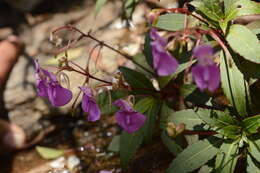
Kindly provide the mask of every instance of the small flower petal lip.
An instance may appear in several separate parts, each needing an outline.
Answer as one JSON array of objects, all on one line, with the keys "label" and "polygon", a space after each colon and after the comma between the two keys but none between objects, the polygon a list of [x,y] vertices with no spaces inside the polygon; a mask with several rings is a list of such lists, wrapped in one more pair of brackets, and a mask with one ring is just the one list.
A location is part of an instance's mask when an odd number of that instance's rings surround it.
[{"label": "small flower petal lip", "polygon": [[101,116],[101,112],[95,100],[94,100],[92,92],[90,88],[85,86],[81,87],[80,88],[83,93],[82,103],[82,107],[83,111],[88,113],[88,121],[93,121],[91,122],[99,120]]},{"label": "small flower petal lip", "polygon": [[213,54],[214,56],[213,49],[210,45],[202,45],[195,48],[194,48],[193,52],[193,56],[197,58],[198,59],[198,63],[193,67],[192,66],[192,70],[191,70],[196,84],[201,91],[207,89],[212,92],[213,92],[219,87],[220,81],[220,72],[219,68],[216,63],[212,60]]},{"label": "small flower petal lip", "polygon": [[121,99],[117,99],[113,104],[119,107],[120,107],[120,109],[116,114],[116,120],[119,125],[127,132],[129,133],[133,133],[140,129],[143,125],[145,122],[146,118],[143,114],[136,112],[138,111],[133,110],[131,106],[125,101]]},{"label": "small flower petal lip", "polygon": [[36,70],[35,76],[36,78],[36,85],[38,92],[38,94],[39,96],[48,98],[52,105],[56,107],[63,106],[67,104],[72,98],[72,92],[69,90],[65,88],[64,88],[59,84],[57,79],[55,75],[52,73],[46,70],[41,68],[37,60],[34,61]]},{"label": "small flower petal lip", "polygon": [[153,66],[159,76],[167,76],[175,72],[178,66],[178,62],[177,61],[165,48],[167,44],[167,42],[163,37],[159,36],[155,28],[152,28],[150,32],[150,36],[153,41],[152,40],[151,44],[153,59]]}]

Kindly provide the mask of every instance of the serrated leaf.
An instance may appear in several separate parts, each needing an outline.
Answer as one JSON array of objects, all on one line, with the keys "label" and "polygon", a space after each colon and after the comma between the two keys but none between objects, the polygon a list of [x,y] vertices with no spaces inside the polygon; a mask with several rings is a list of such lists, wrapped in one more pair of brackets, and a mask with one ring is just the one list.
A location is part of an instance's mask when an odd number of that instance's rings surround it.
[{"label": "serrated leaf", "polygon": [[260,173],[260,164],[259,163],[255,163],[249,154],[248,156],[247,154],[247,173]]},{"label": "serrated leaf", "polygon": [[185,129],[192,130],[196,130],[200,125],[204,123],[194,110],[190,109],[186,109],[184,110],[175,112],[171,113],[171,114],[168,119],[168,122],[174,122],[172,123],[177,124],[184,123],[185,125]]},{"label": "serrated leaf", "polygon": [[47,159],[54,159],[59,157],[63,155],[64,155],[64,150],[57,149],[45,147],[37,146],[36,149],[37,153],[38,152],[42,158]]},{"label": "serrated leaf", "polygon": [[124,77],[127,82],[132,88],[133,89],[132,93],[135,94],[154,94],[156,92],[152,84],[149,79],[147,79],[145,75],[141,73],[130,69],[126,67],[119,67],[119,69],[122,73]]},{"label": "serrated leaf", "polygon": [[117,136],[114,136],[111,142],[108,147],[108,150],[114,152],[119,152],[120,148],[120,135],[115,135]]},{"label": "serrated leaf", "polygon": [[95,15],[97,15],[100,11],[101,9],[107,1],[108,0],[98,0],[96,1],[95,10]]},{"label": "serrated leaf", "polygon": [[258,133],[257,135],[255,135],[248,140],[249,147],[249,151],[254,158],[259,162],[260,162],[260,146],[259,148],[260,144],[260,137]]},{"label": "serrated leaf", "polygon": [[230,21],[238,17],[248,15],[253,15],[260,14],[260,4],[252,1],[250,0],[224,0],[225,6],[225,21]]},{"label": "serrated leaf", "polygon": [[199,108],[196,112],[199,117],[207,124],[213,128],[218,132],[223,135],[224,135],[229,138],[236,138],[240,135],[241,129],[239,125],[239,122],[231,116],[226,113],[226,112],[214,110],[206,109]]},{"label": "serrated leaf", "polygon": [[143,140],[143,137],[142,132],[143,131],[139,130],[134,133],[132,133],[130,134],[124,131],[122,133],[120,137],[120,159],[123,166],[126,167],[129,162],[133,156],[134,155],[141,144]]},{"label": "serrated leaf", "polygon": [[243,123],[244,131],[245,131],[252,134],[253,133],[257,133],[260,126],[260,115],[257,115],[244,119],[242,123]]},{"label": "serrated leaf", "polygon": [[210,19],[214,21],[219,22],[219,20],[223,19],[224,18],[224,14],[222,10],[221,1],[219,0],[199,0],[189,3],[192,5],[196,7],[198,11],[205,15],[206,16]]},{"label": "serrated leaf", "polygon": [[165,132],[162,132],[161,137],[162,141],[164,144],[169,150],[172,154],[176,156],[177,155],[183,150],[180,145],[177,144],[174,140],[169,137],[168,136]]},{"label": "serrated leaf", "polygon": [[215,168],[216,166],[216,173],[233,173],[235,169],[238,158],[238,143],[236,142],[231,142],[225,141],[221,146],[219,153],[217,154]]},{"label": "serrated leaf", "polygon": [[231,26],[228,34],[226,38],[226,39],[233,50],[242,56],[246,59],[252,62],[260,64],[260,46],[259,41],[256,35],[246,27],[242,25],[240,25],[236,24]]},{"label": "serrated leaf", "polygon": [[167,173],[187,173],[192,171],[198,168],[214,157],[217,153],[219,149],[218,148],[219,144],[220,146],[221,140],[218,138],[212,137],[201,141],[189,146],[179,154],[177,156],[170,165],[171,166],[167,169]]},{"label": "serrated leaf", "polygon": [[243,75],[239,70],[236,65],[233,61],[231,57],[224,57],[224,53],[222,52],[221,51],[220,57],[220,61],[221,81],[222,87],[225,94],[227,98],[240,115],[244,117],[248,115],[247,110],[247,93],[246,95],[247,88],[245,80]]},{"label": "serrated leaf", "polygon": [[154,25],[155,27],[166,30],[171,31],[176,31],[180,30],[184,28],[184,20],[185,16],[182,14],[175,13],[171,14],[167,14],[159,16],[157,21]]}]

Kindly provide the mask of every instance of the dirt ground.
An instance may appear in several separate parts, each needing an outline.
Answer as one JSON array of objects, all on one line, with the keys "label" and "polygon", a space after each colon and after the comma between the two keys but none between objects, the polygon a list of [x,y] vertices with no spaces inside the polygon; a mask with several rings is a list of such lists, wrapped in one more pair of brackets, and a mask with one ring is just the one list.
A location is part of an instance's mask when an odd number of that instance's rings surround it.
[{"label": "dirt ground", "polygon": [[[50,70],[58,63],[53,57],[59,49],[50,41],[50,32],[57,28],[66,25],[71,24],[86,33],[91,30],[93,35],[116,48],[122,50],[131,55],[134,55],[142,49],[142,45],[144,41],[143,34],[146,29],[146,17],[151,4],[147,3],[143,3],[135,10],[130,28],[126,28],[126,22],[120,19],[122,2],[118,0],[111,0],[104,6],[99,14],[95,17],[94,8],[94,2],[89,0],[77,0],[73,1],[65,0],[55,1],[47,0],[40,2],[40,0],[34,4],[20,5],[17,0],[13,0],[8,3],[0,1],[0,40],[6,38],[9,34],[14,33],[18,35],[24,43],[25,47],[24,50],[11,74],[5,93],[5,99],[11,120],[23,128],[26,132],[27,137],[29,141],[39,134],[49,129],[53,129],[36,145],[63,149],[67,152],[64,156],[54,160],[45,160],[41,158],[35,150],[35,146],[25,150],[14,153],[0,159],[0,173],[66,173],[87,172],[94,173],[103,170],[109,170],[115,172],[163,172],[172,158],[160,142],[156,142],[139,151],[128,171],[121,169],[118,154],[108,151],[107,148],[113,137],[119,133],[120,129],[116,126],[113,116],[103,115],[102,119],[96,123],[88,123],[85,116],[73,116],[70,114],[71,104],[58,109],[53,107],[45,100],[36,96],[33,61],[34,58],[39,59],[41,65]],[[107,80],[111,80],[110,74],[116,73],[118,65],[134,66],[129,62],[110,50],[104,48],[98,60],[94,56],[91,59],[90,71],[96,75]],[[95,42],[84,39],[68,51],[68,57],[77,63],[84,66],[89,56],[90,50],[95,46]],[[78,86],[82,84],[85,80],[82,76],[68,71],[72,92],[76,95],[78,91]],[[64,44],[76,35],[68,31],[58,33]],[[160,6],[172,5],[167,0],[161,1]],[[97,85],[94,81],[92,84]],[[94,55],[98,53],[94,51]]]}]

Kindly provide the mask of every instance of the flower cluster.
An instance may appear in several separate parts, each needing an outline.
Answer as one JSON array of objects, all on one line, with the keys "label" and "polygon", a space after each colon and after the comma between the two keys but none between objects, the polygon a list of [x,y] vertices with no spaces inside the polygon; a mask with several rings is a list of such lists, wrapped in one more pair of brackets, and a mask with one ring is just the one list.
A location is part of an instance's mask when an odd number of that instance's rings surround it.
[{"label": "flower cluster", "polygon": [[[58,81],[56,76],[52,73],[40,67],[38,62],[39,61],[35,60],[36,74],[36,84],[39,96],[43,97],[48,98],[52,105],[56,107],[63,106],[70,102],[72,98],[72,92],[68,89],[61,86]],[[115,114],[117,122],[123,129],[129,133],[132,133],[138,130],[144,124],[146,117],[143,115],[133,110],[125,100],[119,99],[113,103],[121,109]],[[94,98],[91,88],[85,86],[81,86],[80,89],[83,93],[82,102],[81,106],[82,106],[83,111],[88,113],[88,121],[95,121],[99,120],[101,116],[101,112],[99,107]]]},{"label": "flower cluster", "polygon": [[46,70],[41,68],[37,60],[34,61],[35,65],[36,71],[35,77],[36,75],[36,85],[38,90],[38,94],[39,96],[48,98],[52,105],[56,107],[65,105],[66,104],[72,99],[72,92],[69,90],[61,86],[58,81],[56,76],[52,73]]},{"label": "flower cluster", "polygon": [[157,33],[156,29],[152,28],[150,32],[150,36],[153,41],[152,40],[151,44],[153,59],[153,66],[159,76],[166,76],[171,74],[177,70],[178,64],[177,60],[167,51],[165,47],[167,46],[167,41]]},{"label": "flower cluster", "polygon": [[214,54],[213,52],[213,48],[209,45],[202,45],[195,48],[194,48],[193,52],[193,56],[197,58],[198,62],[194,67],[193,66],[191,72],[192,70],[193,77],[198,88],[202,91],[207,88],[208,90],[212,92],[216,90],[219,86],[220,82],[220,72],[219,68],[212,58]]}]

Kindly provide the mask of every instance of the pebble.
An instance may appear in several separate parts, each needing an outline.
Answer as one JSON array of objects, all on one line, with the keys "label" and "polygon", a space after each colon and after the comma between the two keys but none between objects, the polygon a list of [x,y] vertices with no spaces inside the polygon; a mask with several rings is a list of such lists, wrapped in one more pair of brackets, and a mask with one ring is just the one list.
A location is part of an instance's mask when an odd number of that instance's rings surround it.
[{"label": "pebble", "polygon": [[74,156],[70,156],[67,160],[67,168],[68,166],[69,170],[72,170],[80,164],[80,159],[78,157]]}]

